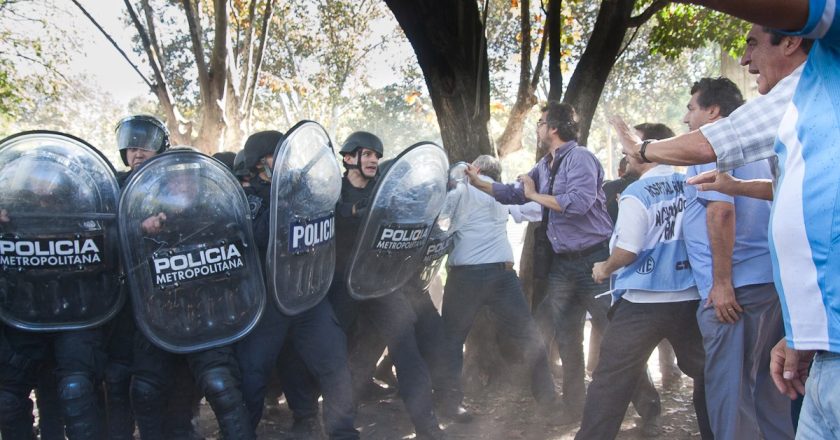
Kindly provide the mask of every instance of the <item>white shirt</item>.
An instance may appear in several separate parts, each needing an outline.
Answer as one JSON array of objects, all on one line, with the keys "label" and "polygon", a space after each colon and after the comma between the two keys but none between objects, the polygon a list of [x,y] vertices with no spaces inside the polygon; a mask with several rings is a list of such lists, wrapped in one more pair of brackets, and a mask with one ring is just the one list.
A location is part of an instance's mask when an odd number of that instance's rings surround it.
[{"label": "white shirt", "polygon": [[542,206],[537,203],[532,201],[522,205],[506,205],[507,208],[513,220],[517,223],[522,223],[523,221],[532,222],[540,222],[542,219]]}]

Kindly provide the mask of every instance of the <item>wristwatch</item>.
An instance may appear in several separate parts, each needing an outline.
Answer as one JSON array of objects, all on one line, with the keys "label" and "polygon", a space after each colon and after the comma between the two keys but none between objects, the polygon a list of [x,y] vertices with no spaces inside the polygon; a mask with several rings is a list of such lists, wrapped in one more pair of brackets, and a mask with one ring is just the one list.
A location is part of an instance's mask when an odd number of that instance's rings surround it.
[{"label": "wristwatch", "polygon": [[644,163],[650,163],[653,162],[646,158],[646,149],[648,145],[652,142],[653,142],[653,139],[647,139],[642,142],[641,146],[639,151],[640,157]]}]

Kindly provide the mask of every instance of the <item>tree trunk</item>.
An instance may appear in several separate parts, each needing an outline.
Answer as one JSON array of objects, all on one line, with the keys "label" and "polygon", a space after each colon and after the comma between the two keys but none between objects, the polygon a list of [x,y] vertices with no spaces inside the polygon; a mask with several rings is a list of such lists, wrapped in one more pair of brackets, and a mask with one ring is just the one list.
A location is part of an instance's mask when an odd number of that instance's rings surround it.
[{"label": "tree trunk", "polygon": [[487,124],[489,120],[489,76],[483,27],[476,2],[472,0],[385,0],[412,46],[424,75],[437,117],[443,142],[451,163],[462,160],[471,161],[481,154],[492,154]]},{"label": "tree trunk", "polygon": [[625,34],[629,26],[635,0],[602,0],[599,13],[590,38],[586,47],[571,78],[563,100],[573,106],[578,113],[580,125],[579,144],[586,145],[593,117],[606,82],[621,49]]}]

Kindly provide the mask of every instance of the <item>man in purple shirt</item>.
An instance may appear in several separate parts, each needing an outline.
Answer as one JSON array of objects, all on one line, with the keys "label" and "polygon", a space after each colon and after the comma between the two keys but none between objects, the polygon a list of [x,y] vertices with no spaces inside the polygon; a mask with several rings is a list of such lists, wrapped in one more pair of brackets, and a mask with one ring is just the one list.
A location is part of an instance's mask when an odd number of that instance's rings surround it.
[{"label": "man in purple shirt", "polygon": [[[589,310],[593,324],[603,335],[610,301],[608,297],[594,298],[610,288],[607,282],[595,283],[591,276],[593,264],[609,257],[608,243],[613,225],[606,209],[605,196],[602,188],[604,172],[599,160],[586,148],[577,144],[578,128],[577,116],[573,107],[564,103],[550,102],[543,109],[537,128],[539,148],[547,153],[528,174],[519,176],[516,184],[489,183],[478,178],[478,170],[472,166],[467,171],[472,185],[492,195],[503,204],[523,204],[533,200],[542,205],[547,223],[546,234],[553,250],[547,276],[547,292],[536,313],[537,321],[543,331],[547,345],[553,340],[557,345],[563,367],[563,398],[567,409],[562,421],[571,422],[579,420],[585,400],[583,336],[585,313]],[[655,418],[660,413],[659,397],[646,375],[641,381],[634,405],[643,418]]]}]

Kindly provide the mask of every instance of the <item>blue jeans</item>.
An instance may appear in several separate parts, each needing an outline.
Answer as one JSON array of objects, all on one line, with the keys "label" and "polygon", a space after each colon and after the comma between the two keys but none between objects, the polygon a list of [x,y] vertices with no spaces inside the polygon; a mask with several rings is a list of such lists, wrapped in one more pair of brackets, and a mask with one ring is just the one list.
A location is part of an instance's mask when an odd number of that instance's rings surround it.
[{"label": "blue jeans", "polygon": [[816,440],[840,438],[840,385],[840,354],[829,352],[820,352],[815,357],[806,386],[806,391],[796,435],[796,440]]},{"label": "blue jeans", "polygon": [[269,304],[258,324],[250,334],[236,344],[236,354],[241,368],[243,393],[251,418],[252,426],[256,427],[262,415],[266,388],[287,336],[291,338],[295,350],[319,384],[324,396],[324,424],[331,439],[343,438],[358,439],[358,432],[354,429],[355,409],[353,404],[349,370],[347,364],[346,337],[339,326],[328,301],[323,299],[318,305],[295,316],[284,315],[273,304]]},{"label": "blue jeans", "polygon": [[549,403],[557,398],[543,340],[523,296],[521,285],[515,271],[506,268],[504,263],[485,264],[449,267],[442,308],[443,323],[446,336],[444,349],[446,372],[444,376],[448,383],[445,394],[449,404],[459,404],[463,396],[460,382],[463,360],[463,345],[477,315],[483,306],[487,306],[495,319],[497,329],[509,339],[512,345],[520,348],[527,367],[531,374],[532,394],[539,403]]},{"label": "blue jeans", "polygon": [[586,312],[590,312],[593,326],[603,334],[607,321],[607,313],[610,303],[609,297],[594,298],[599,294],[609,290],[609,283],[594,283],[591,274],[594,263],[606,260],[610,254],[606,247],[587,256],[575,259],[568,259],[558,255],[553,256],[546,284],[546,294],[536,313],[536,318],[547,344],[556,343],[562,363],[563,373],[563,398],[569,408],[581,408],[585,400],[585,365],[583,345],[583,334]]}]

